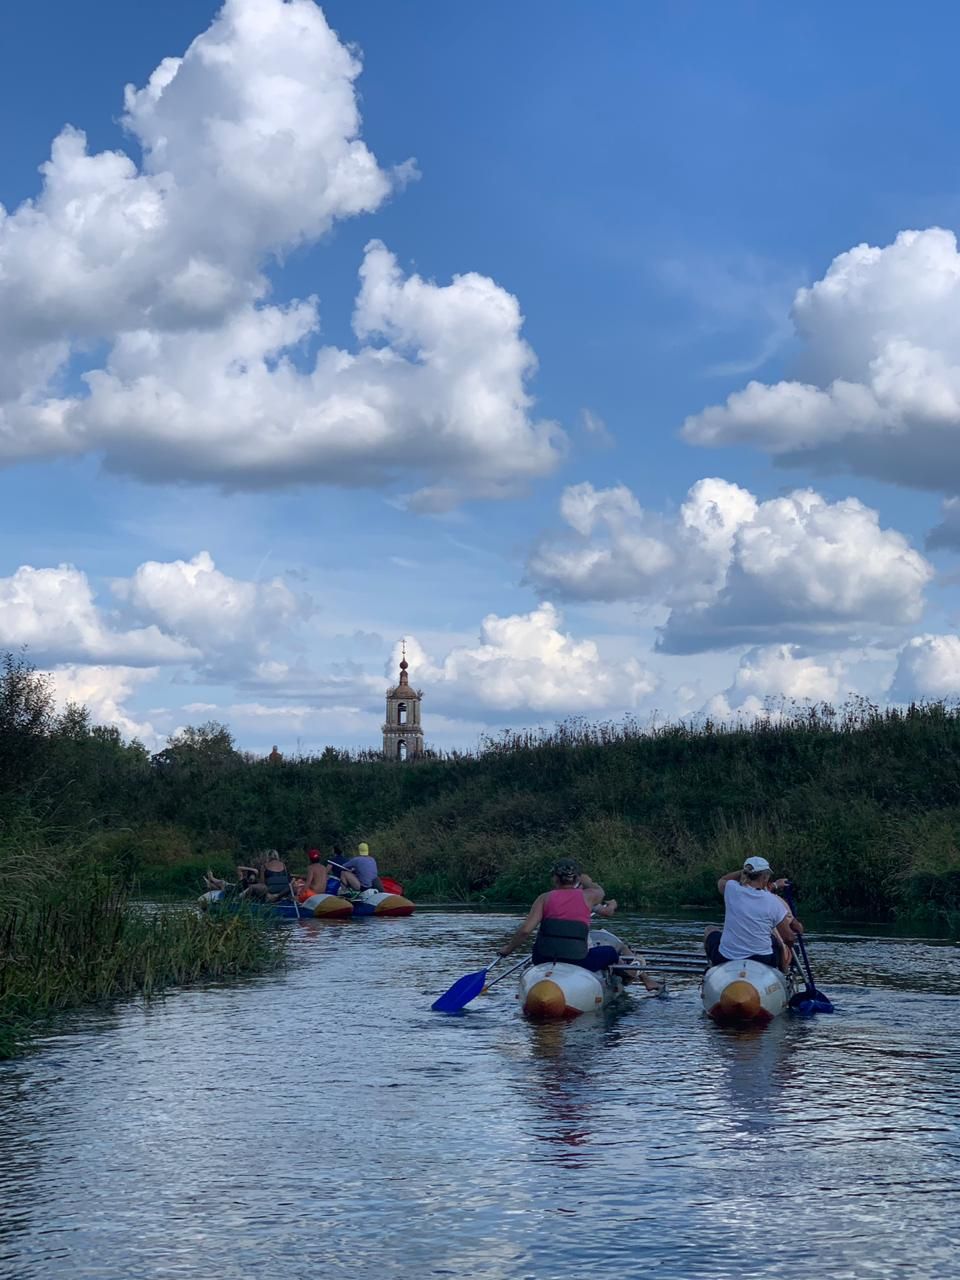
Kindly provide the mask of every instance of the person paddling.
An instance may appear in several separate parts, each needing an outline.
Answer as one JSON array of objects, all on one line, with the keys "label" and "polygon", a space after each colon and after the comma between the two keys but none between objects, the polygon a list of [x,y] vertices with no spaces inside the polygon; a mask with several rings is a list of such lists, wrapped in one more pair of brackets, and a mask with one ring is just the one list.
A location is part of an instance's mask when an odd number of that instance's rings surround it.
[{"label": "person paddling", "polygon": [[382,893],[383,887],[379,877],[377,864],[374,858],[370,856],[368,844],[362,841],[358,846],[357,855],[347,860],[341,867],[341,880],[344,885],[355,892],[359,892],[373,888]]},{"label": "person paddling", "polygon": [[[553,888],[537,897],[523,922],[499,952],[501,958],[508,955],[537,930],[532,956],[535,965],[551,961],[575,964],[594,972],[614,966],[621,960],[634,958],[626,944],[618,940],[616,945],[589,946],[591,911],[601,904],[605,895],[603,889],[583,874],[577,862],[563,859],[551,868]],[[644,973],[640,975],[648,990],[659,990],[661,985]]]},{"label": "person paddling", "polygon": [[327,893],[327,882],[330,872],[329,868],[324,862],[320,851],[315,848],[308,850],[308,869],[301,888],[298,893],[298,899],[301,903],[313,895]]},{"label": "person paddling", "polygon": [[717,886],[724,899],[725,916],[723,929],[708,925],[704,935],[704,949],[711,966],[731,961],[750,959],[787,971],[792,960],[792,945],[803,930],[801,923],[793,916],[785,903],[771,890],[785,886],[786,880],[772,881],[770,864],[763,857],[751,856],[746,859],[741,869],[726,874],[718,880]]}]

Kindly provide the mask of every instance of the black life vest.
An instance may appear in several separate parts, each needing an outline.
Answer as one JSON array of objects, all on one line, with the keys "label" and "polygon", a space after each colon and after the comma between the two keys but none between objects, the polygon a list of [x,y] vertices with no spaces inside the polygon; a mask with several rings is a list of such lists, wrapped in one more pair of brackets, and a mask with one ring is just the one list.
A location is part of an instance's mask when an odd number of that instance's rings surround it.
[{"label": "black life vest", "polygon": [[559,961],[576,964],[581,963],[586,958],[589,947],[589,926],[584,922],[549,918],[541,921],[534,945],[532,956],[534,965],[550,961]]}]

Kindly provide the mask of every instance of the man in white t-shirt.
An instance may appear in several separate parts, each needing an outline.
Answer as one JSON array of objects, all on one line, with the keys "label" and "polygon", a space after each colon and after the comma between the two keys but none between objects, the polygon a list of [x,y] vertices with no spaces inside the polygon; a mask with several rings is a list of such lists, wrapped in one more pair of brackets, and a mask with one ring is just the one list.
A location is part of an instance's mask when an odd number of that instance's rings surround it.
[{"label": "man in white t-shirt", "polygon": [[723,930],[711,926],[705,931],[704,948],[711,965],[733,960],[753,959],[786,970],[790,964],[792,946],[802,927],[783,902],[771,889],[784,887],[786,881],[771,882],[771,867],[764,857],[753,856],[745,860],[742,869],[726,874],[718,880],[718,890],[724,897],[725,917]]}]

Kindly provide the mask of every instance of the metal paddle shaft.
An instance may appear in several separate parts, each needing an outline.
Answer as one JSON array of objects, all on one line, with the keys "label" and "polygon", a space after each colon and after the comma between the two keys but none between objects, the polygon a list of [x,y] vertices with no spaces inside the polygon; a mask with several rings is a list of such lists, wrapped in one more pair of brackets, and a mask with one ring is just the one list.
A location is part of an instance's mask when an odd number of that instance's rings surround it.
[{"label": "metal paddle shaft", "polygon": [[490,982],[486,984],[485,989],[491,987],[519,969],[529,966],[532,962],[531,957],[526,957],[505,971]]},{"label": "metal paddle shaft", "polygon": [[693,953],[687,953],[651,950],[646,948],[640,948],[641,953],[647,958],[668,960],[683,963],[707,963],[705,952]]},{"label": "metal paddle shaft", "polygon": [[680,965],[667,963],[663,964],[656,961],[651,962],[648,960],[642,963],[624,961],[611,966],[615,970],[637,973],[662,974],[668,973],[680,976],[688,975],[694,977],[699,977],[705,970],[706,964],[696,966],[692,964]]},{"label": "metal paddle shaft", "polygon": [[[802,1012],[819,1012],[830,1013],[834,1012],[834,1006],[827,996],[817,989],[802,935],[798,934],[795,943],[795,955],[798,948],[807,984],[806,993],[799,993],[791,999],[791,1006]],[[784,897],[792,914],[796,916],[792,885],[788,880],[783,889]],[[805,1005],[810,1007],[804,1009]]]}]

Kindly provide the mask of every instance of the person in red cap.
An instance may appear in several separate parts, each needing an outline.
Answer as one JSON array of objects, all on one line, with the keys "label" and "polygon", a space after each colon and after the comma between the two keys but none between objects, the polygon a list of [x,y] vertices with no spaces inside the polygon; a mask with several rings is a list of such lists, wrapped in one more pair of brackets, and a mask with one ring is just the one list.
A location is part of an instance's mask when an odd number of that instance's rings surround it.
[{"label": "person in red cap", "polygon": [[330,871],[329,867],[325,864],[319,849],[308,849],[308,870],[303,885],[298,894],[298,900],[302,902],[314,894],[325,893],[327,881]]}]

